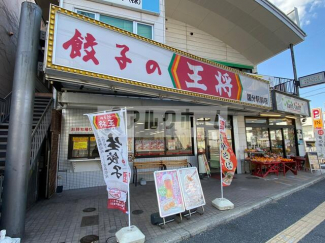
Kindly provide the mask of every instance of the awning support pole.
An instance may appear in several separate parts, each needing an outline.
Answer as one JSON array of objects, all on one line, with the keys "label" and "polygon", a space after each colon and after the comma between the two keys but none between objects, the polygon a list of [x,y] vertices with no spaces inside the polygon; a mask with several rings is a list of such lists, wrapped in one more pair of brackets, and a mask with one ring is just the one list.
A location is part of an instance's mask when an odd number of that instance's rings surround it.
[{"label": "awning support pole", "polygon": [[297,74],[296,65],[294,53],[293,44],[290,44],[290,49],[291,53],[292,63],[294,78],[294,83],[296,91],[296,93],[299,97],[299,84]]}]

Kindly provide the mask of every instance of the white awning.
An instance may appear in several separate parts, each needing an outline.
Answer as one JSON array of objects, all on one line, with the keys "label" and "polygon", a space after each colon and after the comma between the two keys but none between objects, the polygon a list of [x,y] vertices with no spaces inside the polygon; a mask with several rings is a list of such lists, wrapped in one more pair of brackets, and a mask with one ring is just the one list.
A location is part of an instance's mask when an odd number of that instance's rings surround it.
[{"label": "white awning", "polygon": [[290,43],[295,45],[303,41],[306,35],[301,29],[282,12],[269,2],[265,0],[165,0],[166,16],[185,23],[197,28],[219,39],[239,52],[255,65],[260,63],[268,59],[289,48]]}]

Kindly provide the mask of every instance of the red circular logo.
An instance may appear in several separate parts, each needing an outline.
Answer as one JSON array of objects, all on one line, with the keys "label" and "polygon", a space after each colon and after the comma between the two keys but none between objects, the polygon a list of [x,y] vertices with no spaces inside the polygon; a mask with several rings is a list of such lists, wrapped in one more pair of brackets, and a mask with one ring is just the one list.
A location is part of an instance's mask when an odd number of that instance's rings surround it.
[{"label": "red circular logo", "polygon": [[320,135],[324,135],[324,130],[319,130],[318,133]]}]

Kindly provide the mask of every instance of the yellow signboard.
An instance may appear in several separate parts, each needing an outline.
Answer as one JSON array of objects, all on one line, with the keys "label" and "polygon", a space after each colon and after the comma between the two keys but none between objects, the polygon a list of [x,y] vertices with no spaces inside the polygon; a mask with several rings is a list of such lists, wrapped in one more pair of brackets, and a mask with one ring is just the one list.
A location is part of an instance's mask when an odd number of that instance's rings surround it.
[{"label": "yellow signboard", "polygon": [[72,138],[73,142],[73,150],[87,150],[88,148],[88,137],[74,137]]},{"label": "yellow signboard", "polygon": [[88,142],[74,142],[73,145],[73,150],[87,150],[88,148]]}]

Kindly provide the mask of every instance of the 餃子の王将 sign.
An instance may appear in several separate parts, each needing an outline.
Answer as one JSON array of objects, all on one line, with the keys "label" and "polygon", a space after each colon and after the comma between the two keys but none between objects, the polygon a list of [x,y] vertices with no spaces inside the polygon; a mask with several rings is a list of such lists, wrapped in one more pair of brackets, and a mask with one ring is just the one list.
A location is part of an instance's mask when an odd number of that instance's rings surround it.
[{"label": "\u9903\u5b50\u306e\u738b\u5c06 sign", "polygon": [[109,84],[121,88],[137,86],[141,90],[145,89],[181,96],[190,96],[206,100],[215,100],[223,102],[235,103],[267,109],[271,108],[270,91],[268,82],[213,62],[136,35],[69,11],[52,6],[50,14],[50,29],[45,70],[46,74],[63,77],[78,77],[78,80],[86,80],[88,84],[95,82]]}]

